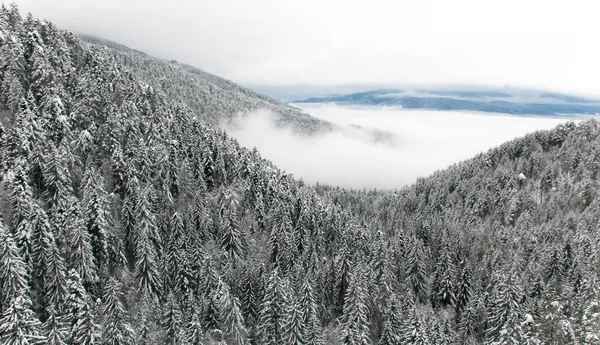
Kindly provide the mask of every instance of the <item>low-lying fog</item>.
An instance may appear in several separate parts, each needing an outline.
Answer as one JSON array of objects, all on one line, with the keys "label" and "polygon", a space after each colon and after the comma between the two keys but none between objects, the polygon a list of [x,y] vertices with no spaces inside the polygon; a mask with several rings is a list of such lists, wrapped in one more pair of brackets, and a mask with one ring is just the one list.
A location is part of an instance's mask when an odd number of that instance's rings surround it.
[{"label": "low-lying fog", "polygon": [[[300,104],[301,109],[314,116],[335,123],[339,128],[331,133],[310,137],[295,134],[289,128],[277,128],[272,121],[274,114],[266,110],[260,110],[236,119],[233,125],[223,125],[226,131],[248,148],[256,147],[262,156],[272,161],[279,167],[310,183],[318,182],[350,188],[364,188],[395,189],[414,182],[418,176],[424,176],[499,145],[504,142],[537,130],[550,129],[568,120],[553,118],[509,116],[492,114],[449,111],[404,110],[396,108],[346,107],[328,104]],[[379,132],[388,133],[384,140],[375,141],[372,134]]]}]

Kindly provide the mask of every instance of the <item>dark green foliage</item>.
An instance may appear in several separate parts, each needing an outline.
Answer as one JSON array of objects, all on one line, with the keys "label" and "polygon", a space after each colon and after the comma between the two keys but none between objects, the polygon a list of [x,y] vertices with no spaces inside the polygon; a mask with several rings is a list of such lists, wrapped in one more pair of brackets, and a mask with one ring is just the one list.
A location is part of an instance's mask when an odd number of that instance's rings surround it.
[{"label": "dark green foliage", "polygon": [[129,322],[129,318],[122,301],[123,295],[120,284],[115,278],[110,278],[105,286],[103,296],[103,316],[104,316],[102,344],[110,345],[127,344],[125,345],[135,344],[135,333]]},{"label": "dark green foliage", "polygon": [[47,318],[43,326],[44,332],[46,336],[46,343],[49,345],[65,345],[68,343],[66,342],[68,335],[68,325],[66,321],[65,317],[58,312],[51,306],[46,310]]},{"label": "dark green foliage", "polygon": [[100,343],[100,327],[96,322],[93,303],[90,299],[87,293],[83,287],[81,279],[75,270],[70,270],[68,275],[67,284],[67,295],[64,307],[64,313],[66,321],[69,326],[69,334],[66,341],[70,344],[85,345],[90,345]]},{"label": "dark green foliage", "polygon": [[340,343],[348,345],[367,345],[371,343],[369,336],[369,323],[367,317],[367,311],[365,285],[363,278],[364,273],[362,265],[357,265],[355,269],[350,273],[348,287],[344,301],[343,316],[340,335]]},{"label": "dark green foliage", "polygon": [[177,344],[181,343],[185,336],[184,334],[183,319],[182,314],[180,310],[177,302],[174,295],[172,293],[167,296],[167,300],[164,306],[164,310],[162,314],[162,325],[164,336],[163,344]]},{"label": "dark green foliage", "polygon": [[259,316],[257,336],[258,336],[258,343],[264,344],[285,343],[284,335],[285,325],[287,321],[285,316],[288,305],[288,287],[286,282],[279,277],[279,273],[275,270],[269,277],[265,289],[265,293],[259,308]]},{"label": "dark green foliage", "polygon": [[11,299],[0,317],[0,342],[7,345],[34,344],[41,344],[45,343],[46,339],[43,335],[42,330],[42,326],[36,315],[32,310],[31,302],[27,296],[21,295]]},{"label": "dark green foliage", "polygon": [[596,198],[600,165],[600,132],[597,122],[569,123],[517,139],[395,191],[354,191],[320,185],[307,186],[262,159],[256,150],[247,150],[213,125],[220,119],[263,106],[280,111],[281,123],[294,123],[302,131],[315,132],[327,125],[280,104],[201,71],[127,50],[84,44],[76,36],[30,16],[21,19],[15,6],[0,8],[0,109],[3,115],[0,137],[2,224],[0,228],[0,342],[8,344],[46,342],[53,344],[141,344],[174,343],[282,344],[291,343],[318,345],[338,341],[348,344],[447,344],[452,338],[456,343],[597,344],[600,312],[598,290],[600,199]]}]

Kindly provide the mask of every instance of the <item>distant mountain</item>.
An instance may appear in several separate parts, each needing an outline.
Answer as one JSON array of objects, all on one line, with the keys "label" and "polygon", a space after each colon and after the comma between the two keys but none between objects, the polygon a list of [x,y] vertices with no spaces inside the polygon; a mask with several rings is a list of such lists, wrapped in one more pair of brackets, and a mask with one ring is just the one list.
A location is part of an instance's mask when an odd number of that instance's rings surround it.
[{"label": "distant mountain", "polygon": [[294,101],[293,103],[333,103],[345,105],[399,106],[408,109],[461,110],[500,113],[519,115],[531,115],[577,117],[589,117],[600,113],[600,100],[548,92],[529,90],[446,90],[424,89],[417,90],[397,89],[379,89],[370,91],[329,96],[308,98]]},{"label": "distant mountain", "polygon": [[[202,119],[216,121],[259,100],[249,91],[204,73],[207,83],[189,83],[212,91],[203,103],[217,114],[190,110],[185,101],[206,91],[185,92],[185,68],[175,63],[171,75],[165,61],[140,58],[140,54],[85,44],[76,36],[30,15],[22,19],[15,4],[0,8],[0,204],[0,344],[317,344],[598,344],[600,340],[600,197],[600,125],[594,120],[576,124],[572,122],[514,140],[397,191],[355,191],[323,186],[306,186]],[[303,125],[299,118],[311,119],[308,115],[289,118],[293,125]]]}]

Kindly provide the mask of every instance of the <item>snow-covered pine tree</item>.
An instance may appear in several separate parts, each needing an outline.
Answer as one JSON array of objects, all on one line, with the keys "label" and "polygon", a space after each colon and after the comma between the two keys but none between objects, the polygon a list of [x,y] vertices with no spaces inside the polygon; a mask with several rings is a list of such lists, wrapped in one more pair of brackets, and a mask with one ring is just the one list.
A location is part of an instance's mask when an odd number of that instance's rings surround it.
[{"label": "snow-covered pine tree", "polygon": [[224,324],[224,328],[226,332],[225,336],[233,339],[233,343],[237,345],[243,345],[247,344],[247,338],[248,334],[240,308],[240,304],[238,299],[230,293],[230,290],[227,284],[221,280],[219,280],[217,291],[218,301],[218,306],[221,317],[220,318]]},{"label": "snow-covered pine tree", "polygon": [[65,317],[55,310],[53,306],[49,306],[46,310],[47,318],[43,325],[44,333],[46,337],[46,345],[67,345],[68,330],[68,325]]},{"label": "snow-covered pine tree", "polygon": [[34,344],[45,344],[46,338],[43,334],[42,329],[42,325],[32,309],[32,303],[28,296],[21,294],[10,300],[0,318],[0,342],[7,345]]},{"label": "snow-covered pine tree", "polygon": [[74,198],[69,198],[68,202],[69,206],[66,206],[69,216],[68,221],[65,225],[68,229],[67,233],[68,235],[68,266],[76,271],[82,280],[84,285],[89,288],[99,281],[94,257],[91,244],[90,243],[91,237],[85,226],[81,217],[81,211],[78,201]]},{"label": "snow-covered pine tree", "polygon": [[222,250],[227,254],[231,261],[235,263],[243,260],[245,249],[243,234],[238,221],[238,210],[239,204],[236,194],[226,188],[222,188],[219,196],[220,214],[221,219],[219,233],[219,237]]},{"label": "snow-covered pine tree", "polygon": [[267,283],[264,297],[259,307],[259,318],[257,335],[259,344],[280,344],[285,343],[283,331],[284,327],[286,321],[284,317],[286,308],[288,307],[289,300],[286,282],[279,277],[279,272],[275,269],[269,277]]},{"label": "snow-covered pine tree", "polygon": [[282,331],[284,340],[286,344],[297,345],[306,344],[303,335],[306,331],[306,326],[303,321],[303,315],[300,306],[297,302],[291,302],[288,306],[285,315],[285,320]]},{"label": "snow-covered pine tree", "polygon": [[67,296],[65,301],[64,310],[66,321],[69,326],[69,334],[67,339],[67,343],[75,345],[88,345],[99,344],[101,339],[101,327],[97,322],[94,313],[92,302],[82,284],[82,281],[79,275],[75,270],[71,269],[68,273],[67,280]]},{"label": "snow-covered pine tree", "polygon": [[402,327],[401,329],[402,321],[402,311],[399,300],[396,294],[392,293],[389,297],[384,313],[383,329],[378,345],[387,345],[400,344],[402,337]]},{"label": "snow-covered pine tree", "polygon": [[450,305],[455,305],[456,301],[455,288],[456,270],[451,249],[446,245],[442,250],[442,252],[438,261],[434,279],[435,301],[443,307]]},{"label": "snow-covered pine tree", "polygon": [[159,284],[158,255],[156,245],[160,240],[156,226],[155,218],[150,207],[149,200],[151,194],[149,185],[141,190],[136,202],[136,221],[134,231],[135,245],[135,276],[138,282],[138,288],[140,292],[147,294],[152,297],[157,297],[159,294]]},{"label": "snow-covered pine tree", "polygon": [[364,269],[363,264],[358,264],[349,272],[349,282],[345,297],[341,323],[340,342],[345,345],[367,345],[371,344],[370,336],[369,321],[367,317],[368,312],[366,302],[367,297],[365,291],[365,282],[363,281]]},{"label": "snow-covered pine tree", "polygon": [[409,242],[409,246],[407,250],[406,273],[405,274],[407,282],[412,288],[414,294],[421,302],[425,302],[428,298],[429,292],[429,277],[426,260],[427,260],[423,242],[419,239],[415,237]]},{"label": "snow-covered pine tree", "polygon": [[302,312],[304,328],[303,337],[306,345],[323,345],[323,340],[322,327],[319,318],[318,308],[315,297],[315,294],[309,277],[305,277],[300,293],[299,304]]},{"label": "snow-covered pine tree", "polygon": [[174,345],[182,343],[185,337],[184,331],[183,318],[179,305],[173,293],[169,293],[167,296],[167,300],[163,309],[161,327],[162,327],[164,336],[163,343],[166,344]]},{"label": "snow-covered pine tree", "polygon": [[136,335],[129,321],[129,316],[122,301],[123,296],[121,284],[116,278],[112,277],[106,283],[104,287],[102,308],[104,318],[103,325],[102,344],[109,345],[131,345],[135,344]]},{"label": "snow-covered pine tree", "polygon": [[108,256],[108,236],[111,231],[111,219],[108,207],[107,196],[104,187],[104,179],[92,162],[87,161],[81,187],[83,196],[82,199],[82,206],[87,229],[91,236],[91,243],[93,252],[96,259],[96,265],[99,269],[103,266],[107,264]]},{"label": "snow-covered pine tree", "polygon": [[6,230],[0,221],[0,281],[2,288],[1,300],[0,335],[0,343],[5,344],[42,344],[45,340],[42,331],[42,325],[32,309],[32,304],[29,294],[29,287],[27,283],[27,272],[11,233]]}]

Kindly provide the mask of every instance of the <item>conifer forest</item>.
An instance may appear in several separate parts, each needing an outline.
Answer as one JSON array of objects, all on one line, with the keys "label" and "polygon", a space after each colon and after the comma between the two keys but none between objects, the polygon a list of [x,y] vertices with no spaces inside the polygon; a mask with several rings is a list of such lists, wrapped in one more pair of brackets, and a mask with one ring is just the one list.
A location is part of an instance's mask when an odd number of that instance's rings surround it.
[{"label": "conifer forest", "polygon": [[600,344],[600,124],[594,120],[567,123],[515,139],[395,191],[355,190],[319,184],[306,184],[240,144],[217,126],[218,121],[252,109],[268,108],[280,114],[280,121],[305,134],[331,130],[331,124],[228,81],[186,65],[155,58],[101,39],[79,36],[30,15],[22,16],[16,5],[0,7],[0,286],[0,344],[142,345],[147,344],[310,345],[479,344]]}]

